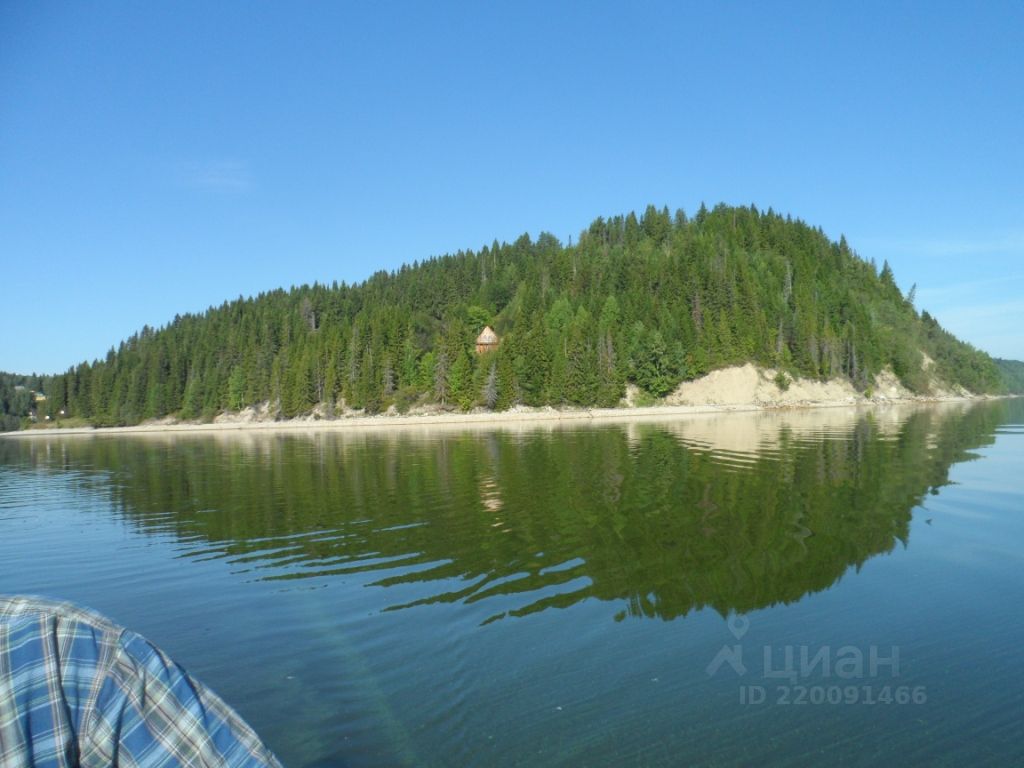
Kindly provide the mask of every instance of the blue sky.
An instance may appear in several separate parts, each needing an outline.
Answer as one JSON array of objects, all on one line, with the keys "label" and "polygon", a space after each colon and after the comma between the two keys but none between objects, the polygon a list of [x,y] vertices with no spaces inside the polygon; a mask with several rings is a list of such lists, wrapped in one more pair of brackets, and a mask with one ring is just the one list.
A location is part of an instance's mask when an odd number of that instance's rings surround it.
[{"label": "blue sky", "polygon": [[0,4],[0,370],[52,372],[100,355],[134,331],[242,295],[319,280],[354,281],[416,259],[548,230],[565,241],[598,217],[656,205],[695,211],[702,201],[757,205],[792,214],[847,240],[864,257],[890,261],[903,288],[918,283],[918,303],[967,340],[999,356],[1024,357],[1024,3],[507,3],[78,3],[10,2]]}]

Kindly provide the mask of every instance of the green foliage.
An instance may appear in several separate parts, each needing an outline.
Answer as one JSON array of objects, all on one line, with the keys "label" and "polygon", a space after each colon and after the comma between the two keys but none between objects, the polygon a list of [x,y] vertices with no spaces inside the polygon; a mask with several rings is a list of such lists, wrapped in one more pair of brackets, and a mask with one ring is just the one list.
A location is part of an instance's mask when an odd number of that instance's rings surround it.
[{"label": "green foliage", "polygon": [[649,330],[643,329],[639,334],[633,354],[633,377],[636,384],[644,390],[658,397],[668,394],[681,380],[684,374],[683,353],[678,343],[671,345],[666,343],[660,331],[656,329]]},{"label": "green foliage", "polygon": [[788,390],[792,382],[789,376],[784,371],[779,371],[774,378],[774,382],[780,391],[784,392]]},{"label": "green foliage", "polygon": [[420,392],[415,386],[406,386],[397,391],[394,398],[394,404],[397,411],[401,414],[407,413],[420,396]]},{"label": "green foliage", "polygon": [[658,399],[656,396],[643,390],[638,390],[633,402],[634,407],[649,407],[657,405]]},{"label": "green foliage", "polygon": [[997,359],[996,357],[995,362],[999,370],[1003,383],[1005,391],[1012,394],[1024,394],[1024,362],[1015,360]]},{"label": "green foliage", "polygon": [[[359,285],[317,284],[236,299],[197,315],[179,316],[162,329],[144,328],[99,360],[80,364],[59,375],[39,378],[34,389],[52,393],[45,406],[99,424],[122,424],[171,415],[195,419],[263,403],[287,417],[310,412],[319,402],[373,410],[423,400],[467,409],[492,400],[498,409],[524,404],[615,405],[630,381],[657,397],[716,368],[752,360],[811,378],[847,377],[863,390],[888,365],[914,391],[927,391],[932,377],[977,392],[1004,391],[1007,376],[987,355],[956,339],[900,293],[888,264],[880,271],[854,254],[843,238],[837,243],[803,222],[753,208],[703,207],[693,218],[650,206],[642,214],[597,219],[573,245],[563,245],[550,234],[453,254],[377,274]],[[492,325],[503,341],[485,365],[474,352],[474,340],[484,324]],[[27,417],[25,404],[0,391],[6,427]],[[922,351],[935,361],[934,370],[924,371]],[[494,369],[494,387],[483,393]]]},{"label": "green foliage", "polygon": [[922,368],[921,353],[910,340],[902,339],[895,343],[891,357],[891,363],[894,372],[905,386],[913,392],[918,393],[926,392],[928,388],[927,376]]},{"label": "green foliage", "polygon": [[497,362],[492,362],[490,366],[482,388],[480,398],[483,405],[487,408],[493,410],[497,404],[499,395],[497,365]]},{"label": "green foliage", "polygon": [[44,377],[32,376],[23,376],[0,372],[0,431],[10,431],[20,429],[25,422],[38,415],[37,404],[35,398],[37,392],[44,393]]}]

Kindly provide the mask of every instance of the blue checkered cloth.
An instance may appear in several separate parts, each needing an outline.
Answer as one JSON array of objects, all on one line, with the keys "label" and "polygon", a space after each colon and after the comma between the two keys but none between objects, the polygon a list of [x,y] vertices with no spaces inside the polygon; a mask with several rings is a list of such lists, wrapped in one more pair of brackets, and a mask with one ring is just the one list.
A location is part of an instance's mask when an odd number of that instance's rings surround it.
[{"label": "blue checkered cloth", "polygon": [[280,768],[280,763],[235,712],[142,636],[117,626],[96,613],[68,604],[32,598],[0,596],[0,767],[11,768]]}]

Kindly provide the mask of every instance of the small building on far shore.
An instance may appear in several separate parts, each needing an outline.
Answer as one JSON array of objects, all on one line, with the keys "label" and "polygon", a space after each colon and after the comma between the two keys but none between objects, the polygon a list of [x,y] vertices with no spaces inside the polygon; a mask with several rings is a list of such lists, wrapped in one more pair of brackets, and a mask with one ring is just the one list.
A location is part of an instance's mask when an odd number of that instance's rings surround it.
[{"label": "small building on far shore", "polygon": [[500,343],[500,339],[490,326],[486,326],[476,339],[475,348],[477,354],[484,354],[497,349]]}]

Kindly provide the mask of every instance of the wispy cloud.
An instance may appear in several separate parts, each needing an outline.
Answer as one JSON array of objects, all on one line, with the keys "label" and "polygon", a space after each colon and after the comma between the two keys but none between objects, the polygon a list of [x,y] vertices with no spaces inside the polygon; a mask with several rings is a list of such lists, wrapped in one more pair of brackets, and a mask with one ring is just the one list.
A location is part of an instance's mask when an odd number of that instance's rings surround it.
[{"label": "wispy cloud", "polygon": [[966,296],[976,295],[994,287],[1005,287],[1024,280],[1024,274],[1007,275],[933,286],[927,284],[919,286],[917,293],[917,304],[926,309],[932,304],[945,304],[951,301],[956,304]]},{"label": "wispy cloud", "polygon": [[990,303],[955,307],[944,311],[943,316],[952,322],[993,318],[1005,319],[1008,323],[1012,322],[1019,327],[1020,320],[1024,318],[1024,301],[1006,301],[1008,302]]},{"label": "wispy cloud", "polygon": [[1019,359],[1024,358],[1024,335],[1021,331],[1024,326],[1024,300],[1015,300],[969,303],[938,310],[935,314],[942,325],[961,338],[994,355]]},{"label": "wispy cloud", "polygon": [[254,182],[248,163],[235,160],[219,160],[215,161],[191,161],[181,164],[179,176],[181,183],[189,188],[222,193],[242,193],[250,190]]},{"label": "wispy cloud", "polygon": [[958,257],[991,254],[1011,254],[1024,253],[1024,233],[1010,233],[999,237],[977,238],[871,238],[863,238],[859,244],[859,249],[865,252],[875,251],[893,253],[903,253],[908,255],[934,257]]}]

